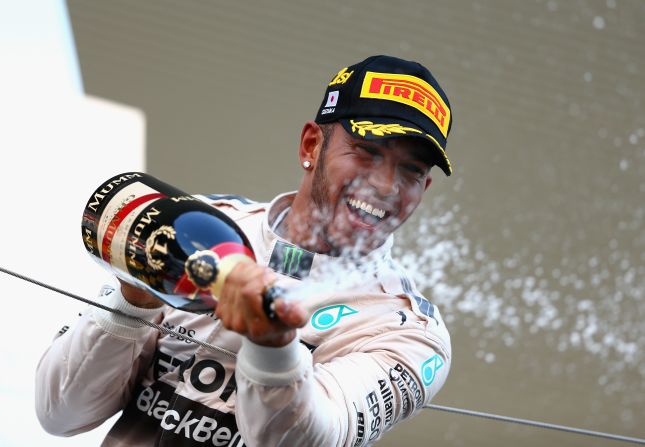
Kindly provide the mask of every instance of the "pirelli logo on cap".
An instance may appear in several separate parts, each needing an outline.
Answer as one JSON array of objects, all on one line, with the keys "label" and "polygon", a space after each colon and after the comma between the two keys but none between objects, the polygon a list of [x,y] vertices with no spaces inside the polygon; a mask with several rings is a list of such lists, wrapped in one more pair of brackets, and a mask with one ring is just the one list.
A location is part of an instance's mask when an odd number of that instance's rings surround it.
[{"label": "pirelli logo on cap", "polygon": [[422,79],[410,75],[366,72],[361,91],[360,97],[388,100],[398,102],[414,108],[426,115],[437,125],[444,137],[447,137],[450,120],[450,110],[435,89]]}]

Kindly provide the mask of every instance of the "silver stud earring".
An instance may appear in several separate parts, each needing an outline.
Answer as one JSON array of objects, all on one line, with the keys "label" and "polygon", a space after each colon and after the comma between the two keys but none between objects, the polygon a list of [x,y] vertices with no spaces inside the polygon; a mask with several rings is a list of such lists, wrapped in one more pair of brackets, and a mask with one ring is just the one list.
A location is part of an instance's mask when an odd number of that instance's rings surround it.
[{"label": "silver stud earring", "polygon": [[307,170],[311,168],[311,162],[309,161],[304,161],[302,164],[303,168]]}]

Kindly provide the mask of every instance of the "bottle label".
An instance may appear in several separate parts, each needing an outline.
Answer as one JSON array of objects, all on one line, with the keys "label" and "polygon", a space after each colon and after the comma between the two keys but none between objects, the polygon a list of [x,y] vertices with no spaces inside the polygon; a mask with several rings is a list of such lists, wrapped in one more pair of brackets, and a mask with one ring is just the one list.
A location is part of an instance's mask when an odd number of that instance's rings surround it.
[{"label": "bottle label", "polygon": [[105,267],[112,270],[122,279],[140,287],[145,287],[171,306],[190,311],[212,311],[214,303],[211,288],[218,276],[218,262],[225,257],[235,254],[240,254],[251,260],[255,260],[249,241],[233,220],[212,206],[147,174],[130,172],[116,176],[103,183],[92,195],[88,201],[83,215],[82,230],[83,240],[89,253]]},{"label": "bottle label", "polygon": [[[154,201],[166,196],[146,185],[139,182],[135,182],[119,191],[106,203],[102,212],[97,232],[97,239],[100,257],[108,263],[112,263],[115,267],[123,269],[125,265],[125,242],[135,220],[143,209]],[[152,219],[148,215],[148,220]]]}]

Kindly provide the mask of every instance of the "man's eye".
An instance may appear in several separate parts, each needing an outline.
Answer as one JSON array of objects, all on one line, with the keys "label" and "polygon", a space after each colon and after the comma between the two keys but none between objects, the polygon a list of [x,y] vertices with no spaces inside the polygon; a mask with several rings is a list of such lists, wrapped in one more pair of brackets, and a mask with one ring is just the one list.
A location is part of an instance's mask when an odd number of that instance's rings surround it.
[{"label": "man's eye", "polygon": [[405,170],[414,176],[418,178],[422,178],[425,174],[425,170],[424,170],[418,166],[414,165],[405,165],[404,168]]},{"label": "man's eye", "polygon": [[357,144],[357,149],[358,147],[360,151],[368,154],[374,156],[379,155],[379,152],[375,149],[371,147],[367,146],[358,146]]}]

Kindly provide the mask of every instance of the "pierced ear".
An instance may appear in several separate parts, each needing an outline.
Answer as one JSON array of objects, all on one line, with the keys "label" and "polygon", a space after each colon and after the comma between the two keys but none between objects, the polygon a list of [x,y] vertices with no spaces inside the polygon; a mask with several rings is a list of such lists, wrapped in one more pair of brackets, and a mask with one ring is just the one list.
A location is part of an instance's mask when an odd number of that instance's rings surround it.
[{"label": "pierced ear", "polygon": [[311,162],[317,160],[318,155],[319,155],[323,140],[322,128],[313,121],[307,121],[303,127],[301,134],[301,138],[299,150],[299,156],[301,164],[307,161]]}]

